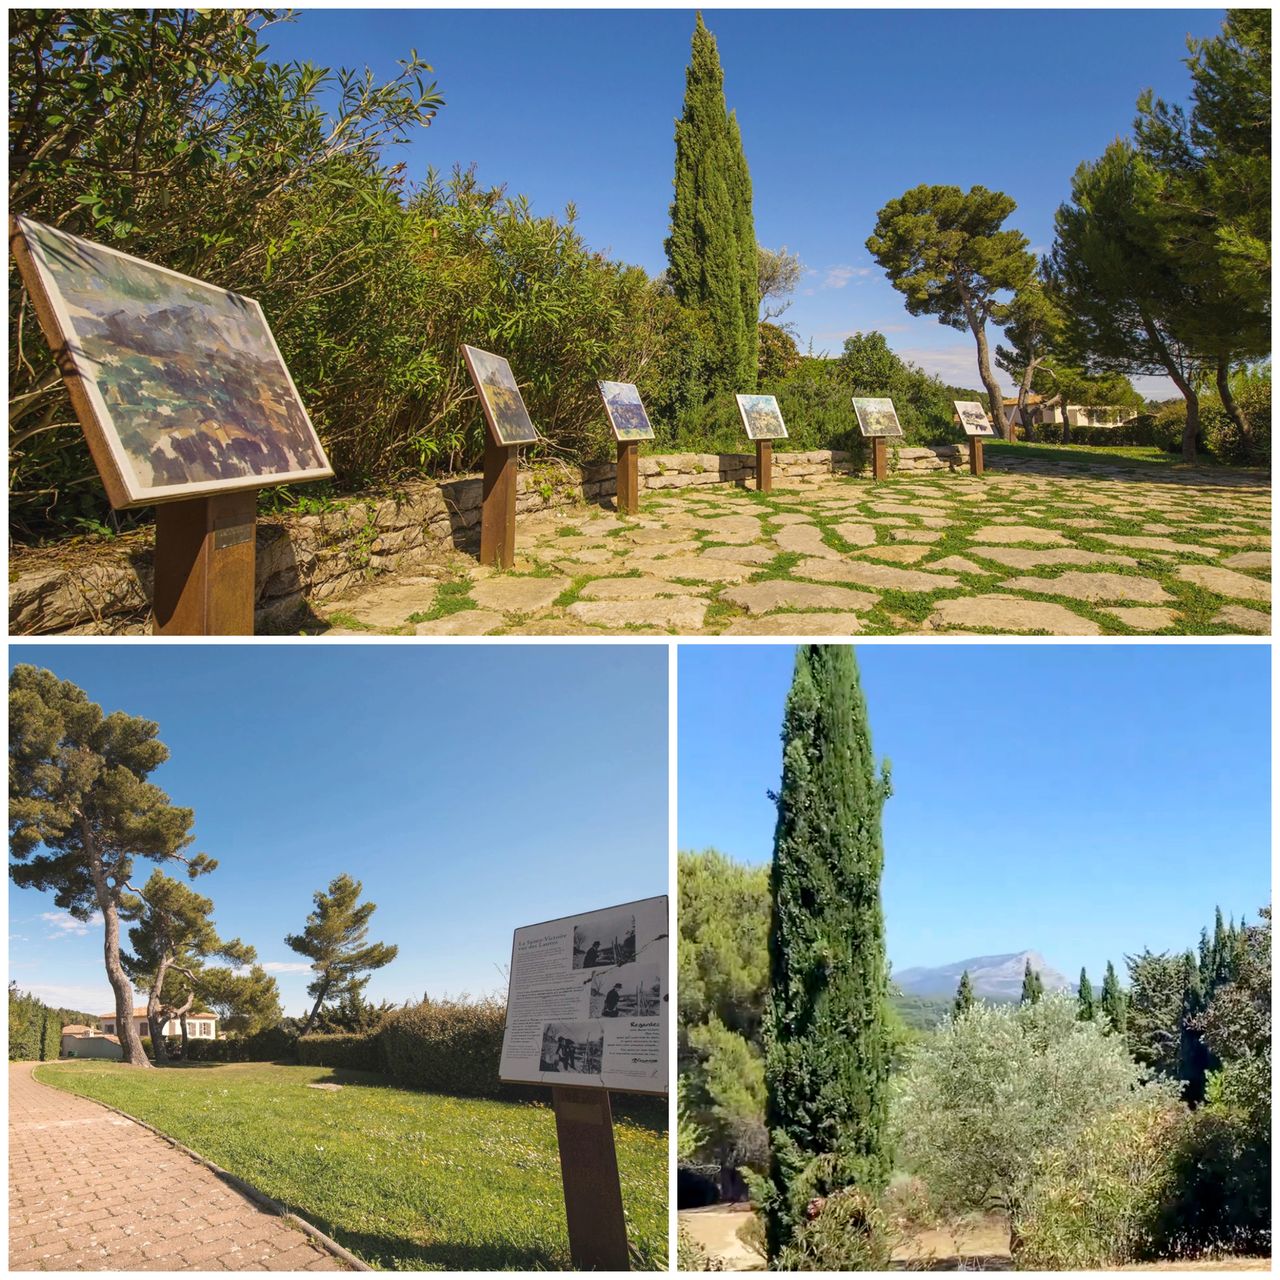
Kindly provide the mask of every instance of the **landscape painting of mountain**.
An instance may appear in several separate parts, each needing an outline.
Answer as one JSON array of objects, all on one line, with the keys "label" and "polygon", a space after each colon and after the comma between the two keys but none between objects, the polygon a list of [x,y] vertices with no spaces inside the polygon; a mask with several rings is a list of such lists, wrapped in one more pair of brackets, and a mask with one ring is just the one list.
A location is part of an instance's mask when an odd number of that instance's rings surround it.
[{"label": "landscape painting of mountain", "polygon": [[100,432],[118,465],[131,503],[190,496],[204,492],[328,476],[333,473],[257,301],[25,219],[17,220],[55,317],[68,356],[82,380],[95,421],[82,424],[88,432]]},{"label": "landscape painting of mountain", "polygon": [[638,388],[633,384],[600,380],[599,385],[616,439],[620,442],[654,438],[654,431],[640,397]]},{"label": "landscape painting of mountain", "polygon": [[754,440],[786,439],[787,432],[776,397],[771,395],[751,394],[740,394],[736,397],[748,438]]},{"label": "landscape painting of mountain", "polygon": [[509,363],[505,358],[464,344],[462,352],[482,402],[487,420],[497,442],[505,446],[536,442],[538,436],[525,405]]},{"label": "landscape painting of mountain", "polygon": [[891,399],[881,398],[853,397],[853,402],[862,435],[866,437],[901,437],[903,432]]}]

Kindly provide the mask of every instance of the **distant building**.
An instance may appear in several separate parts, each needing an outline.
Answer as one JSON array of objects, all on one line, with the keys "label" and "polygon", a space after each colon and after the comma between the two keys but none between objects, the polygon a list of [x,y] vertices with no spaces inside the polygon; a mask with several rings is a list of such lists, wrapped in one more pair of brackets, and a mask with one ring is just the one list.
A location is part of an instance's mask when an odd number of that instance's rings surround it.
[{"label": "distant building", "polygon": [[[219,1039],[218,1016],[207,1012],[188,1013],[186,1018],[189,1039]],[[146,1006],[139,1006],[133,1012],[138,1034],[145,1037],[150,1035]],[[161,1031],[164,1036],[178,1038],[182,1033],[180,1020],[175,1018],[165,1023]],[[112,1012],[100,1016],[104,1032],[117,1035],[116,1014]]]},{"label": "distant building", "polygon": [[[1066,405],[1065,410],[1067,424],[1072,427],[1109,427],[1122,425],[1137,416],[1139,410],[1130,407],[1116,406],[1094,406]],[[1032,426],[1049,425],[1061,425],[1063,421],[1063,406],[1056,399],[1047,403],[1040,395],[1032,394],[1027,397],[1027,415]],[[1025,427],[1016,398],[1005,398],[1003,402],[1007,417],[1018,426]]]},{"label": "distant building", "polygon": [[80,1024],[68,1024],[61,1029],[60,1056],[71,1058],[90,1058],[119,1060],[121,1056],[121,1045],[116,1035],[104,1035],[96,1029]]}]

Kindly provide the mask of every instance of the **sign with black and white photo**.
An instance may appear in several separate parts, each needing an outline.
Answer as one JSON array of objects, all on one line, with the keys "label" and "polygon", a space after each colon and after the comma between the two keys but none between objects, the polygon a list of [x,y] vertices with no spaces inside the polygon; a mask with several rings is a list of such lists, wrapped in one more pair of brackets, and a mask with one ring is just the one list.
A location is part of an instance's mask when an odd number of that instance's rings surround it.
[{"label": "sign with black and white photo", "polygon": [[505,1028],[499,1075],[504,1082],[575,1086],[664,1095],[668,1092],[668,898],[661,896],[516,929],[514,934]]},{"label": "sign with black and white photo", "polygon": [[980,402],[969,402],[955,400],[953,404],[965,435],[969,437],[984,437],[995,436],[996,432]]}]

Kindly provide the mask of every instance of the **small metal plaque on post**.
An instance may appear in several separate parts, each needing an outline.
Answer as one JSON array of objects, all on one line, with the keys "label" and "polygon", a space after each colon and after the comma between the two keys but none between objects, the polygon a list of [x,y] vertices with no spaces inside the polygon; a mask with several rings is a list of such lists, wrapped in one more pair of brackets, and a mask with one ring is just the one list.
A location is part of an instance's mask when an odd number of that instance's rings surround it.
[{"label": "small metal plaque on post", "polygon": [[572,1262],[579,1269],[626,1270],[629,1266],[626,1227],[609,1100],[610,1090],[665,1095],[668,1089],[667,1050],[669,1027],[668,898],[659,896],[517,929],[514,935],[500,1075],[502,1082],[551,1085],[555,1113]]}]

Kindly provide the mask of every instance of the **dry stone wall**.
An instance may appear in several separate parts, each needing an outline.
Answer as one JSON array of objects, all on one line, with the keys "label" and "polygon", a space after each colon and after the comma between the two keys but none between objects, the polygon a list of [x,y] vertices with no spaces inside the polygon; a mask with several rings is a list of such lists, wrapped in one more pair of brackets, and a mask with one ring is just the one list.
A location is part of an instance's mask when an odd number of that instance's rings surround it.
[{"label": "dry stone wall", "polygon": [[[257,530],[255,619],[259,632],[298,627],[311,606],[379,573],[424,566],[454,548],[472,550],[477,546],[483,484],[479,475],[454,480],[413,483],[396,496],[352,501],[323,514],[261,518]],[[10,555],[10,634],[142,634],[150,631],[149,603],[152,591],[152,533],[149,529],[111,541],[17,549]],[[603,501],[616,493],[616,465],[606,462],[578,468],[535,467],[518,475],[518,513]],[[705,485],[749,483],[754,477],[754,454],[643,455],[639,461],[641,490],[660,491]],[[850,453],[822,451],[774,454],[775,484],[783,485],[840,474],[870,474]],[[894,467],[902,471],[953,470],[967,462],[967,448],[958,445],[890,450]]]}]

